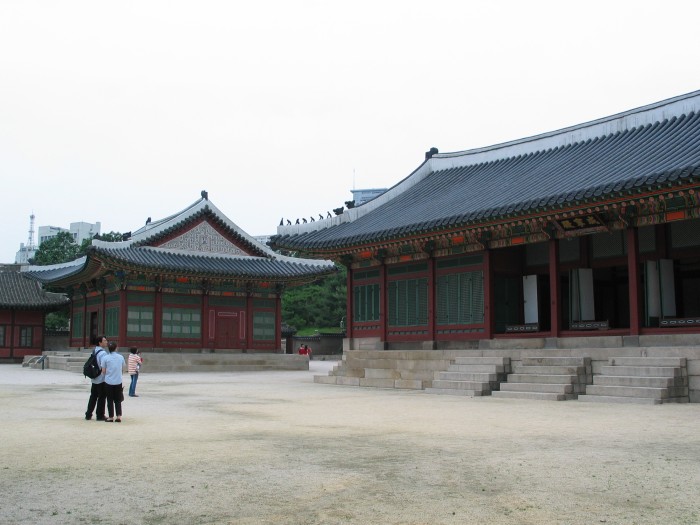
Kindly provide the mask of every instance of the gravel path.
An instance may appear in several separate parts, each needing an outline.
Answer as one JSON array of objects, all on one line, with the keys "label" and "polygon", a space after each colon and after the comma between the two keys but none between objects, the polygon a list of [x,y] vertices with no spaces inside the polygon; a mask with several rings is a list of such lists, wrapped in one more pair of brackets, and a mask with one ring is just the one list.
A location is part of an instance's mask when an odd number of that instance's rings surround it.
[{"label": "gravel path", "polygon": [[122,424],[83,420],[90,384],[81,376],[63,371],[26,369],[18,365],[0,365],[0,523],[5,524],[436,524],[700,524],[700,404],[646,406],[434,396],[422,392],[368,389],[313,384],[313,374],[325,374],[333,363],[313,361],[309,372],[142,374],[138,387],[139,398],[126,398]]}]

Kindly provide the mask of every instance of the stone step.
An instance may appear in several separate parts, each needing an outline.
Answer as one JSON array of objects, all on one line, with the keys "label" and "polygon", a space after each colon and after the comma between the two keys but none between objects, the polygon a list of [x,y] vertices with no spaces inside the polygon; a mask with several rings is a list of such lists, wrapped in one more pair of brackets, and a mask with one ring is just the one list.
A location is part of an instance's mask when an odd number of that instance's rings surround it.
[{"label": "stone step", "polygon": [[508,382],[515,383],[521,383],[566,384],[572,384],[579,381],[580,376],[572,375],[553,375],[531,374],[514,373],[508,376]]},{"label": "stone step", "polygon": [[651,377],[669,377],[684,376],[684,369],[677,367],[658,367],[636,366],[611,366],[609,365],[601,367],[601,375],[620,376]]},{"label": "stone step", "polygon": [[563,401],[576,399],[576,394],[563,394],[557,393],[535,392],[521,392],[505,391],[501,390],[492,392],[492,397],[499,398],[522,399],[542,400]]},{"label": "stone step", "polygon": [[688,382],[687,377],[649,377],[619,376],[599,375],[594,377],[593,382],[594,385],[612,386],[621,386],[644,387],[657,388],[678,387],[687,386]]},{"label": "stone step", "polygon": [[348,367],[353,368],[376,369],[407,369],[411,370],[415,369],[430,370],[446,370],[451,363],[450,359],[425,359],[421,360],[413,359],[358,359],[354,357],[349,357],[345,362]]},{"label": "stone step", "polygon": [[574,393],[574,387],[571,383],[565,384],[537,383],[517,383],[505,382],[500,384],[500,391],[515,392],[534,392],[547,393],[570,394]]},{"label": "stone step", "polygon": [[500,365],[505,366],[510,364],[510,358],[506,357],[457,357],[453,360],[456,365]]},{"label": "stone step", "polygon": [[685,367],[687,363],[686,358],[674,357],[613,357],[609,359],[609,364],[612,366],[632,366],[655,367]]},{"label": "stone step", "polygon": [[586,367],[582,366],[536,366],[514,365],[512,372],[516,374],[528,374],[551,375],[573,375],[586,376]]},{"label": "stone step", "polygon": [[493,365],[488,364],[480,365],[472,364],[468,365],[462,364],[450,364],[448,370],[451,371],[473,372],[476,373],[499,373],[504,374],[506,373],[506,369],[505,365]]},{"label": "stone step", "polygon": [[470,381],[435,380],[431,383],[433,388],[448,389],[471,390],[485,392],[487,392],[491,390],[489,383],[476,382]]},{"label": "stone step", "polygon": [[480,392],[487,392],[491,391],[491,385],[488,383],[483,383],[472,381],[448,381],[440,379],[435,379],[432,384],[432,388],[448,388],[456,390],[477,390]]},{"label": "stone step", "polygon": [[529,366],[571,366],[575,367],[582,366],[586,366],[590,365],[591,359],[587,357],[546,357],[524,357],[522,360],[522,365]]},{"label": "stone step", "polygon": [[482,391],[476,390],[459,389],[445,388],[438,388],[430,387],[425,389],[425,392],[431,394],[446,395],[465,396],[480,397],[485,395]]},{"label": "stone step", "polygon": [[674,397],[688,397],[688,387],[655,388],[643,387],[621,386],[593,385],[588,385],[586,389],[586,394],[590,395],[648,398],[661,399],[661,400]]},{"label": "stone step", "polygon": [[453,371],[451,369],[447,371],[438,373],[438,379],[447,380],[469,381],[489,383],[498,381],[498,374],[494,373],[471,373],[467,372]]},{"label": "stone step", "polygon": [[662,403],[661,399],[616,396],[593,395],[586,394],[577,396],[578,401],[587,402],[612,403],[627,404],[634,404],[653,405]]}]

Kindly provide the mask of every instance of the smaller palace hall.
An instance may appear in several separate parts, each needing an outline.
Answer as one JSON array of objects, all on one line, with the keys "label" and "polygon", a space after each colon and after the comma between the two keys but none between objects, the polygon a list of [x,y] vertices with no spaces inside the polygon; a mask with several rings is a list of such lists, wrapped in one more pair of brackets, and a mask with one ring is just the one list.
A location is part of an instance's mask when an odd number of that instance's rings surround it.
[{"label": "smaller palace hall", "polygon": [[207,193],[202,191],[202,198],[185,209],[163,220],[151,221],[119,242],[94,241],[86,256],[69,263],[49,266],[29,266],[25,273],[54,290],[66,292],[71,300],[70,347],[88,347],[96,334],[104,334],[122,347],[134,346],[165,351],[279,351],[281,338],[281,296],[286,287],[307,283],[337,271],[333,262],[286,257],[276,253],[244,232],[209,201]]}]

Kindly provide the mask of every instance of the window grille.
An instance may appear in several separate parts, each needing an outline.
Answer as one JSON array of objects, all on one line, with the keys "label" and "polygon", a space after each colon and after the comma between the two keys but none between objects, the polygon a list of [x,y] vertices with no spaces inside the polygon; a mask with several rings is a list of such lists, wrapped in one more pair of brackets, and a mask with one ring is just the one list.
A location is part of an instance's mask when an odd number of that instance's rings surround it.
[{"label": "window grille", "polygon": [[199,309],[173,308],[163,308],[162,331],[163,338],[179,338],[198,339],[201,335],[201,313]]},{"label": "window grille", "polygon": [[380,312],[380,291],[379,284],[370,284],[366,285],[358,285],[353,287],[353,321],[358,322],[375,321],[379,320]]},{"label": "window grille", "polygon": [[427,278],[419,278],[390,281],[388,288],[388,326],[419,326],[428,324],[427,307]]},{"label": "window grille", "polygon": [[275,339],[275,312],[266,312],[260,311],[258,312],[254,312],[253,317],[253,340],[258,341],[266,341]]},{"label": "window grille", "polygon": [[151,337],[153,333],[153,308],[149,306],[129,306],[127,316],[127,335],[137,337]]},{"label": "window grille", "polygon": [[484,323],[484,287],[482,271],[456,273],[439,276],[437,280],[437,296],[436,300],[437,314],[437,325],[468,324]]}]

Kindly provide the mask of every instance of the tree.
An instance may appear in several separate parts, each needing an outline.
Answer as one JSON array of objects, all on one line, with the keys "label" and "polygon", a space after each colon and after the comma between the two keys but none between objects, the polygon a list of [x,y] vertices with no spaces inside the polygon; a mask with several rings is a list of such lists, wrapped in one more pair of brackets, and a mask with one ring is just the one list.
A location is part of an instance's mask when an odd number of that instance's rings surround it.
[{"label": "tree", "polygon": [[123,237],[121,233],[111,231],[108,233],[95,235],[93,238],[87,238],[83,240],[79,248],[77,257],[81,257],[86,255],[88,250],[92,243],[92,240],[95,239],[104,241],[113,242],[122,241]]},{"label": "tree", "polygon": [[300,330],[307,328],[339,327],[341,321],[346,314],[346,269],[339,265],[339,271],[335,274],[316,281],[312,283],[287,290],[283,296],[282,303],[282,316],[284,321]]},{"label": "tree", "polygon": [[70,232],[62,231],[55,236],[41,243],[31,263],[39,266],[63,263],[72,261],[79,257],[79,247],[75,242]]}]

